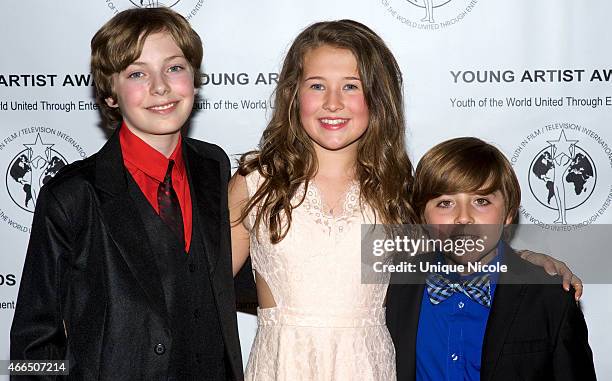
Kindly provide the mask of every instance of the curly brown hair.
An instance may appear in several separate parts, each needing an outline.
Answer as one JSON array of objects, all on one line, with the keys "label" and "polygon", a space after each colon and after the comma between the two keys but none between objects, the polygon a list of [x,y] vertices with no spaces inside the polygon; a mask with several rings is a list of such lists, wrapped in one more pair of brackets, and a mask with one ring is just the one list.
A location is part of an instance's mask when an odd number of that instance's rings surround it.
[{"label": "curly brown hair", "polygon": [[203,54],[202,42],[199,36],[191,27],[187,20],[179,14],[166,7],[157,8],[136,8],[123,11],[113,17],[97,31],[91,41],[91,70],[94,81],[97,101],[100,106],[103,118],[108,126],[113,127],[123,118],[119,109],[108,106],[105,101],[108,97],[117,100],[113,87],[113,74],[119,73],[124,70],[141,56],[144,42],[149,35],[160,32],[166,32],[170,34],[192,68],[194,75],[194,85],[197,89],[202,83],[200,70]]},{"label": "curly brown hair", "polygon": [[265,222],[269,228],[271,243],[278,243],[285,237],[291,225],[293,209],[301,204],[304,198],[296,205],[291,205],[291,200],[302,183],[307,187],[317,172],[318,164],[312,141],[303,129],[299,116],[298,90],[304,70],[304,58],[307,52],[323,45],[350,50],[355,57],[369,112],[369,124],[367,130],[358,143],[356,175],[360,185],[360,203],[369,205],[375,212],[377,221],[387,224],[414,222],[414,214],[408,200],[408,192],[412,183],[412,165],[406,152],[405,141],[402,76],[399,66],[391,52],[382,39],[367,26],[352,20],[341,20],[315,23],[301,32],[291,46],[285,58],[274,95],[275,108],[270,121],[263,133],[257,150],[245,153],[239,160],[238,174],[244,176],[256,170],[262,175],[263,180],[259,188],[246,204],[237,223],[242,222],[254,207],[257,211],[253,228],[257,231],[260,223]]}]

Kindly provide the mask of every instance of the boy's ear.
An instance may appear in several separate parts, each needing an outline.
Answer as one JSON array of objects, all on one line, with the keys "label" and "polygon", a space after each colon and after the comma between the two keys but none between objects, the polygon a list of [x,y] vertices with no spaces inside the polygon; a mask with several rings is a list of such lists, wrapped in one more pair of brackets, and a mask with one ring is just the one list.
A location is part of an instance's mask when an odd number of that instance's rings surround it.
[{"label": "boy's ear", "polygon": [[118,105],[116,101],[113,97],[109,97],[105,99],[106,104],[110,107],[113,108],[118,108]]}]

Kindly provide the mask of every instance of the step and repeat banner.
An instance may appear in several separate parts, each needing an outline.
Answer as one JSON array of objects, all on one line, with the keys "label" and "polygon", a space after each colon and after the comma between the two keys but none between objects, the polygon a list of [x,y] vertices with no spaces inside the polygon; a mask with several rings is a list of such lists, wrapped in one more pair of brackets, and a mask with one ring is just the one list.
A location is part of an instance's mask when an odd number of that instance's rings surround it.
[{"label": "step and repeat banner", "polygon": [[[187,17],[204,41],[204,81],[188,133],[192,137],[216,143],[233,156],[254,148],[274,106],[271,99],[284,53],[298,32],[315,21],[351,18],[370,26],[388,43],[399,62],[404,76],[408,150],[415,163],[427,149],[439,142],[457,136],[476,136],[496,145],[510,158],[522,185],[521,223],[536,225],[544,232],[564,229],[560,222],[574,225],[573,230],[612,223],[612,177],[612,36],[609,32],[612,3],[605,0],[579,1],[557,0],[522,1],[480,0],[353,0],[270,1],[170,0],[164,3]],[[8,359],[9,335],[34,208],[40,188],[65,164],[88,157],[100,148],[109,134],[102,126],[89,71],[89,41],[98,28],[122,9],[159,5],[154,1],[131,0],[39,1],[8,1],[1,3],[0,66],[0,256],[0,359]],[[612,379],[612,364],[605,360],[612,349],[608,323],[612,308],[609,297],[612,287],[600,279],[586,285],[582,305],[587,321],[598,374],[601,379]],[[245,363],[256,328],[255,317],[240,314],[239,321]],[[578,244],[578,254],[566,261],[579,270],[584,255]],[[556,152],[564,152],[570,160],[556,160]],[[554,254],[548,245],[537,249]]]}]

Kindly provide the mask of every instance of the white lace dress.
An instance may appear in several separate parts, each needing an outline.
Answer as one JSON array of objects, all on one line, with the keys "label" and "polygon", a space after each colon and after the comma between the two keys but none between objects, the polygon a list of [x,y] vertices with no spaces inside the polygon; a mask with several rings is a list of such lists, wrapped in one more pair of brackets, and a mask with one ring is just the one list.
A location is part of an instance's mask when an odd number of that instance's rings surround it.
[{"label": "white lace dress", "polygon": [[[360,235],[361,224],[373,222],[373,215],[370,209],[360,210],[358,184],[354,184],[346,194],[343,213],[336,218],[323,212],[320,194],[311,181],[303,204],[293,211],[291,228],[287,235],[279,244],[273,245],[269,242],[269,230],[263,225],[259,230],[260,242],[251,228],[250,253],[254,270],[267,282],[276,303],[274,308],[258,309],[258,327],[246,370],[246,380],[326,381],[330,380],[383,381],[396,380],[394,347],[385,323],[384,299],[388,283],[383,279],[377,284],[361,284]],[[246,176],[248,192],[251,197],[258,188],[260,176],[256,171]],[[297,203],[304,191],[303,184],[294,199]],[[254,216],[252,212],[247,221],[249,228],[253,226]]]}]

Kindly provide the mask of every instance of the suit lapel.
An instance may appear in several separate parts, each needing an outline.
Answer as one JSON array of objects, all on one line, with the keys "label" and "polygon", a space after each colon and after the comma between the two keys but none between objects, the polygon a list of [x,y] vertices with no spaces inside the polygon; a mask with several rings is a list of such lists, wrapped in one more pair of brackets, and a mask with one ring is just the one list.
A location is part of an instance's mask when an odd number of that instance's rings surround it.
[{"label": "suit lapel", "polygon": [[524,279],[522,278],[524,266],[520,257],[507,246],[505,246],[504,262],[508,265],[508,272],[500,274],[485,332],[482,349],[481,378],[484,381],[491,380],[502,353],[505,341],[527,290],[527,286]]},{"label": "suit lapel", "polygon": [[404,285],[408,291],[406,294],[406,301],[403,314],[406,318],[406,326],[404,330],[400,331],[401,340],[404,342],[404,346],[408,351],[402,354],[401,361],[406,361],[405,375],[407,376],[405,380],[416,380],[416,343],[420,313],[420,310],[425,286],[422,282],[421,284],[408,285]]},{"label": "suit lapel", "polygon": [[[396,273],[392,273],[390,289],[392,293],[397,293],[393,297],[394,303],[396,303],[397,311],[394,317],[395,327],[388,327],[395,332],[397,367],[397,371],[398,381],[416,380],[416,345],[419,319],[422,300],[425,287],[425,280],[426,274],[418,272],[415,274],[409,274],[406,278],[406,274]],[[412,259],[411,262],[416,263],[417,267],[422,262],[426,262],[431,260],[431,255],[424,254]]]},{"label": "suit lapel", "polygon": [[204,157],[192,148],[189,144],[185,143],[183,151],[185,157],[187,173],[190,181],[190,191],[192,195],[193,213],[197,215],[198,224],[193,226],[194,229],[200,229],[203,238],[209,272],[211,276],[211,285],[215,268],[218,260],[221,218],[220,171],[218,162]]},{"label": "suit lapel", "polygon": [[153,307],[163,316],[167,316],[160,274],[156,265],[147,235],[135,204],[129,194],[126,178],[127,174],[123,162],[117,129],[113,135],[102,149],[96,161],[96,186],[99,190],[100,206],[102,217],[111,237],[132,273],[152,303]]}]

